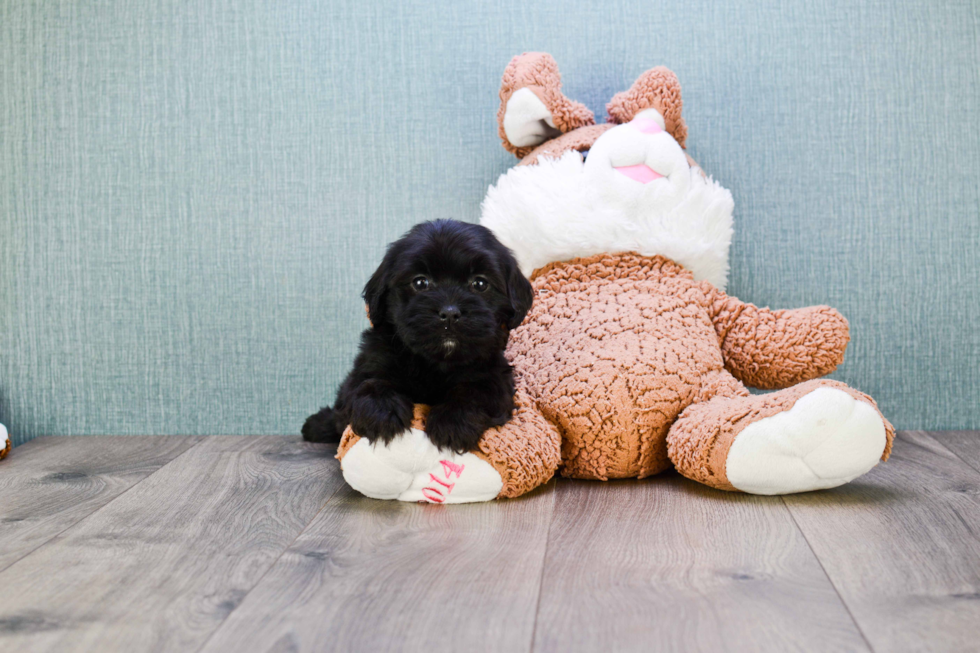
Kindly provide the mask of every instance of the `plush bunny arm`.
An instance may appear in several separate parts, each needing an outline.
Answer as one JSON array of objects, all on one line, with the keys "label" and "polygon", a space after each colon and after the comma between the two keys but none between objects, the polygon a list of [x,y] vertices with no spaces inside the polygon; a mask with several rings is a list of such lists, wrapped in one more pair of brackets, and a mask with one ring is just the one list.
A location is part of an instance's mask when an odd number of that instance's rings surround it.
[{"label": "plush bunny arm", "polygon": [[761,389],[780,389],[828,374],[842,362],[849,337],[848,321],[836,310],[827,306],[817,306],[788,310],[772,310],[745,303],[705,283],[711,317],[720,342],[726,368],[743,383]]}]

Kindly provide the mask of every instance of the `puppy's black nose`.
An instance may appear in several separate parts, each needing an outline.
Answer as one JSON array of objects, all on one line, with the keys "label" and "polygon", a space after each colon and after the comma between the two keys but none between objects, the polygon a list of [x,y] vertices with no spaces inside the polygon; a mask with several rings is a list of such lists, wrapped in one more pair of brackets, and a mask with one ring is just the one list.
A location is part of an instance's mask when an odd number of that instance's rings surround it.
[{"label": "puppy's black nose", "polygon": [[439,313],[440,321],[441,319],[443,325],[447,327],[452,326],[460,318],[461,314],[460,310],[454,305],[449,305],[442,308]]}]

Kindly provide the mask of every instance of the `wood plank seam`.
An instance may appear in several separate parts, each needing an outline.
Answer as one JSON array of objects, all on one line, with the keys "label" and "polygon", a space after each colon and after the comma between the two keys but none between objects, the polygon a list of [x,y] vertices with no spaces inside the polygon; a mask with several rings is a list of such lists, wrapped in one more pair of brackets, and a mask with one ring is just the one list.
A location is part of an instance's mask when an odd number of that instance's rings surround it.
[{"label": "wood plank seam", "polygon": [[952,448],[946,445],[942,437],[936,437],[935,432],[919,431],[920,433],[924,433],[945,450],[975,471],[980,472],[980,465],[975,461],[969,460]]},{"label": "wood plank seam", "polygon": [[[24,599],[0,616],[0,638],[14,650],[92,650],[116,650],[113,643],[130,642],[117,650],[149,649],[196,650],[201,640],[210,636],[267,569],[257,568],[255,563],[276,560],[343,484],[330,451],[294,442],[299,438],[262,438],[206,438],[201,442],[187,442],[163,474],[112,506],[109,513],[94,512],[76,529],[36,550],[27,560],[35,559],[34,569],[59,567],[70,573],[48,575],[59,579],[55,587],[35,587],[31,566],[26,560],[2,573],[5,583]],[[111,581],[102,585],[130,590],[128,601],[102,600],[117,592],[114,588],[86,605],[101,605],[94,615],[71,598],[87,594],[94,572]],[[152,582],[128,581],[143,576],[143,567],[133,567],[133,561],[152,559],[167,569]],[[137,623],[125,616],[135,608],[151,604],[158,606]],[[188,535],[202,535],[203,547],[190,556]],[[230,526],[242,535],[229,542],[222,541]],[[160,518],[169,519],[173,530],[159,528]],[[123,576],[117,571],[128,563],[130,569]],[[65,551],[78,552],[78,557],[63,555]],[[190,572],[186,582],[177,578]],[[226,573],[214,573],[221,566]]]},{"label": "wood plank seam", "polygon": [[980,476],[955,453],[960,445],[968,458],[979,442],[969,433],[950,434],[949,446],[939,443],[944,435],[921,431],[900,431],[891,460],[855,482],[829,492],[786,496],[784,500],[822,565],[865,638],[878,650],[976,650],[975,627],[980,611],[976,598],[980,593],[980,550],[977,546],[980,529]]},{"label": "wood plank seam", "polygon": [[[304,532],[208,642],[203,651],[252,650],[446,650],[525,651],[531,644],[548,532],[555,498],[553,482],[517,500],[449,507],[370,500],[347,486],[336,493]],[[459,619],[447,624],[447,614],[473,614],[476,609],[479,619]]]},{"label": "wood plank seam", "polygon": [[827,572],[823,562],[811,544],[806,534],[800,526],[793,512],[790,507],[786,502],[785,497],[780,497],[783,505],[813,556],[816,560],[822,572],[830,585],[834,590],[841,604],[844,608],[858,632],[861,636],[869,650],[874,651],[876,650],[873,646],[861,627],[848,604],[844,599],[839,589],[834,581]]},{"label": "wood plank seam", "polygon": [[534,620],[528,652],[532,653],[535,649],[538,622],[540,613],[543,590],[543,583],[549,552],[551,548],[552,528],[555,522],[556,517],[555,508],[557,506],[558,486],[561,481],[561,475],[557,473],[553,477],[555,484],[555,488],[553,489],[552,508],[552,512],[547,534],[541,565],[538,582],[538,594],[535,609]]},{"label": "wood plank seam", "polygon": [[[86,515],[48,538],[16,559],[1,567],[0,572],[5,571],[19,562],[89,519],[94,515],[113,503],[162,469],[190,452],[202,444],[206,439],[202,436],[185,436],[192,438],[198,438],[197,442],[152,472],[130,486],[106,503],[94,509]],[[77,437],[89,437],[87,436],[73,436]]]},{"label": "wood plank seam", "polygon": [[238,603],[214,629],[212,633],[202,642],[201,646],[196,649],[196,652],[202,651],[221,629],[223,625],[242,605],[253,590],[260,585],[266,576],[277,564],[284,554],[288,551],[315,520],[316,518],[345,486],[344,484],[340,484],[324,501],[316,513],[311,517],[307,523],[282,550],[255,582],[244,594]]},{"label": "wood plank seam", "polygon": [[665,650],[847,650],[871,652],[863,637],[780,498],[717,491],[671,473],[648,481],[613,481],[608,484],[563,479],[558,495],[534,644],[536,652],[545,653],[573,650],[650,650],[651,646]]}]

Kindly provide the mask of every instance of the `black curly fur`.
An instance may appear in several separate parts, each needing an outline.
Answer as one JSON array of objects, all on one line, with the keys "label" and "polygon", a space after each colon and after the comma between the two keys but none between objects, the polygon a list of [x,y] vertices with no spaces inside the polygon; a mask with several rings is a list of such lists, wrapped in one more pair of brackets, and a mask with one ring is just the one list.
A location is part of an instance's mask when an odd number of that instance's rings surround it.
[{"label": "black curly fur", "polygon": [[[359,352],[352,369],[340,387],[334,404],[309,417],[302,429],[303,438],[312,442],[338,442],[348,423],[362,437],[387,443],[411,424],[415,402],[433,406],[427,419],[426,434],[435,445],[461,453],[475,448],[484,430],[507,422],[513,410],[514,383],[511,368],[503,354],[510,330],[519,325],[532,305],[533,292],[510,251],[482,226],[448,220],[421,223],[390,245],[382,262],[363,290],[373,327],[363,332]],[[429,286],[421,289],[413,282],[423,276]],[[483,291],[478,278],[488,282]]]}]

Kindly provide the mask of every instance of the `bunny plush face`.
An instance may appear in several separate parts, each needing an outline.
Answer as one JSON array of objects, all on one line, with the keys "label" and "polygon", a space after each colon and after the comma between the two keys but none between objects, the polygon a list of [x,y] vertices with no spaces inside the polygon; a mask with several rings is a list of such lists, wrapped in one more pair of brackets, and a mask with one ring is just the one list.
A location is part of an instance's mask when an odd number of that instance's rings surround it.
[{"label": "bunny plush face", "polygon": [[527,53],[513,59],[504,76],[500,94],[499,131],[505,148],[521,157],[521,162],[490,188],[482,206],[481,222],[515,253],[525,275],[548,263],[607,252],[634,251],[647,256],[664,255],[722,289],[727,279],[729,246],[731,241],[733,200],[729,192],[708,177],[684,151],[687,129],[681,115],[682,101],[676,76],[665,68],[655,68],[643,74],[628,91],[616,95],[607,106],[610,124],[596,126],[591,111],[563,96],[557,66],[549,54]]}]

